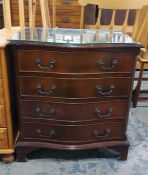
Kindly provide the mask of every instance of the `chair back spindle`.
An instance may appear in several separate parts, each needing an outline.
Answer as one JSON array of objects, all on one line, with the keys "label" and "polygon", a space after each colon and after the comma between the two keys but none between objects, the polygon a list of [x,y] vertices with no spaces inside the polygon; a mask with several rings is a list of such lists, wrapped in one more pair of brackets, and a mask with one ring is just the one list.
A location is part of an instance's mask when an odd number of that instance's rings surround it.
[{"label": "chair back spindle", "polygon": [[[20,28],[23,28],[25,25],[25,21],[24,8],[24,0],[20,0],[18,1],[19,9],[19,16]],[[30,16],[30,15],[29,14],[29,16]]]},{"label": "chair back spindle", "polygon": [[145,15],[143,16],[145,16],[143,22],[140,27],[140,31],[137,32],[136,36],[136,40],[143,44],[143,45],[147,50],[148,48],[148,5],[147,7],[147,11]]},{"label": "chair back spindle", "polygon": [[29,0],[29,27],[35,27],[35,23],[36,17],[35,19],[36,15],[36,0]]},{"label": "chair back spindle", "polygon": [[27,2],[28,3],[27,6],[29,15],[29,27],[35,27],[36,16],[37,8],[37,2],[41,9],[41,13],[42,23],[43,27],[54,27],[56,26],[56,17],[55,19],[56,14],[56,10],[55,6],[56,4],[56,0],[52,0],[53,7],[53,25],[51,26],[51,21],[49,8],[48,4],[48,0],[26,0],[28,1],[21,0],[17,0],[18,4],[18,6],[19,26],[13,26],[12,24],[11,17],[12,19],[11,9],[11,5],[10,0],[3,0],[3,4],[4,20],[4,27],[9,30],[10,30],[15,27],[19,27],[22,28],[26,26],[27,26],[27,24],[25,20],[26,18],[26,12],[25,14],[26,7],[25,3]]},{"label": "chair back spindle", "polygon": [[10,0],[3,0],[3,4],[2,2],[3,6],[3,11],[4,21],[4,25],[6,29],[11,30],[12,25],[11,21],[11,17],[10,4]]},{"label": "chair back spindle", "polygon": [[57,27],[56,26],[56,0],[52,0],[52,5],[53,17],[52,15],[53,19],[53,23],[52,21],[53,25],[53,28]]},{"label": "chair back spindle", "polygon": [[48,0],[40,0],[41,13],[43,26],[44,28],[51,27],[51,21],[48,7]]}]

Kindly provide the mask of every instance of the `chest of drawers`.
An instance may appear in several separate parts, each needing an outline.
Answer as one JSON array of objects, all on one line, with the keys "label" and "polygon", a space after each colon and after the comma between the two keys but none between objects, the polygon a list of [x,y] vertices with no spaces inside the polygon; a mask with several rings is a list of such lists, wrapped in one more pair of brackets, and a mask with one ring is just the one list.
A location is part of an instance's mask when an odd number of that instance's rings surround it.
[{"label": "chest of drawers", "polygon": [[[14,149],[15,149],[14,147],[17,133],[16,135],[16,133],[13,126],[13,119],[14,119],[12,114],[10,96],[9,90],[8,73],[7,64],[5,50],[5,43],[1,42],[0,47],[0,155],[2,156],[2,160],[7,163],[8,163],[14,160],[14,155],[13,157]],[[17,129],[17,124],[16,127]]]},{"label": "chest of drawers", "polygon": [[27,154],[32,151],[41,148],[46,148],[64,150],[81,150],[105,147],[111,148],[119,152],[118,157],[121,161],[126,159],[129,145],[126,135],[126,131],[128,119],[134,74],[135,58],[139,51],[140,45],[136,43],[130,44],[111,44],[84,45],[56,44],[32,42],[25,42],[21,41],[10,44],[10,49],[12,53],[14,69],[15,88],[17,96],[18,113],[20,126],[20,136],[16,148],[18,161],[24,161]]}]

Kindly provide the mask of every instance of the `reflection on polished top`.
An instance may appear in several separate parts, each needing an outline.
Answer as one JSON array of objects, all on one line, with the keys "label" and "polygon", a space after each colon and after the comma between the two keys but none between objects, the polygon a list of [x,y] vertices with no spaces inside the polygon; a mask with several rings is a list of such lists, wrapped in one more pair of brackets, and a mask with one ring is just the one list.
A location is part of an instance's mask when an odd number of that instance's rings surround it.
[{"label": "reflection on polished top", "polygon": [[54,44],[83,45],[88,45],[110,44],[126,44],[134,45],[138,43],[134,41],[133,41],[131,37],[129,35],[125,34],[120,31],[104,30],[84,29],[77,29],[57,28],[46,28],[48,29],[42,28],[28,28],[30,27],[22,29],[20,32],[15,33],[9,40],[9,41],[22,42],[32,42],[47,43]]}]

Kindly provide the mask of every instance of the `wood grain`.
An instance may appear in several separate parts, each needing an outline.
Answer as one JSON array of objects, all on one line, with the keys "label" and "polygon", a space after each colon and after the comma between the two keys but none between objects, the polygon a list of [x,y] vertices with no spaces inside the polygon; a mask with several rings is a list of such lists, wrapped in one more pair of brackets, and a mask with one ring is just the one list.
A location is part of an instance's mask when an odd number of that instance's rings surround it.
[{"label": "wood grain", "polygon": [[[69,25],[74,26],[76,26],[74,25],[79,26],[75,28],[78,28],[80,25],[80,10],[76,8],[73,9],[60,10],[62,9],[56,11],[56,26],[58,27],[60,25],[71,26]],[[41,15],[39,12],[37,12],[35,25],[38,26],[42,26],[42,22]],[[19,24],[18,20],[19,21],[17,12],[17,10],[15,14],[12,14],[12,17],[14,25],[18,25]],[[24,13],[26,13],[25,18],[25,25],[28,26],[29,26],[29,16],[27,12]],[[51,24],[53,21],[53,17],[51,13]],[[66,23],[65,21],[66,18]]]},{"label": "wood grain", "polygon": [[3,2],[3,10],[4,14],[3,12],[4,16],[4,27],[9,30],[11,30],[12,25],[11,16],[11,11],[10,0],[6,0],[4,1]]},{"label": "wood grain", "polygon": [[9,84],[10,86],[8,71],[7,60],[6,56],[5,49],[2,48],[0,51],[1,51],[1,64],[3,65],[2,68],[3,85],[4,99],[5,109],[7,124],[8,132],[8,136],[9,144],[10,148],[12,148],[14,144],[14,141],[16,137],[17,131],[17,127],[16,129],[16,133],[12,132],[15,130],[13,130],[12,113],[11,98],[10,89],[8,88],[10,88]]},{"label": "wood grain", "polygon": [[[0,124],[0,127],[4,127],[2,128],[0,128],[0,138],[2,145],[0,143],[0,154],[4,154],[6,158],[8,153],[11,158],[14,152],[14,148],[15,140],[16,136],[13,129],[12,129],[13,127],[11,105],[12,105],[10,102],[10,95],[8,79],[8,70],[6,58],[5,51],[5,46],[4,46],[0,48],[0,56],[1,70],[2,80],[0,80],[0,98],[1,116],[0,115],[2,124]],[[16,127],[16,131],[17,133],[17,129]]]},{"label": "wood grain", "polygon": [[[71,0],[67,2],[67,1],[62,0],[58,0],[57,2],[56,0],[56,26],[58,27],[62,27],[79,28],[80,26],[80,6],[77,0]],[[12,23],[14,26],[18,26],[19,25],[19,21],[18,10],[19,9],[18,2],[17,0],[10,0],[11,2],[11,10]],[[40,3],[41,2],[37,1],[36,8],[36,19],[35,26],[42,26],[42,20],[41,14]],[[28,4],[26,1],[24,4],[24,9],[25,25],[28,26],[29,26],[29,17]],[[53,12],[52,7],[53,9],[52,2],[53,1],[48,1],[49,7],[48,5],[49,11],[49,15],[51,19],[51,24],[53,21]],[[68,22],[64,23],[63,18],[68,18]],[[44,23],[45,21],[45,19],[43,19],[43,21]],[[48,22],[46,22],[46,26],[47,24],[48,26]],[[46,12],[47,13],[48,13],[47,9]],[[45,27],[45,24],[43,23],[44,25]],[[45,14],[44,16],[46,17]]]},{"label": "wood grain", "polygon": [[0,80],[2,78],[1,67],[1,61],[0,64]]},{"label": "wood grain", "polygon": [[8,140],[7,129],[5,128],[0,128],[0,149],[4,148],[2,149],[6,148],[4,149],[8,148]]},{"label": "wood grain", "polygon": [[[99,6],[99,11],[96,24],[93,26],[91,27],[99,29],[106,27],[103,25],[101,25],[102,12],[104,9],[107,10],[112,10],[110,24],[107,25],[107,28],[110,29],[116,29],[115,21],[116,13],[119,10],[125,10],[126,12],[125,17],[124,17],[122,25],[120,25],[121,29],[120,30],[124,31],[122,32],[127,32],[128,30],[128,26],[129,10],[134,10],[136,11],[136,15],[135,22],[133,26],[133,28],[131,32],[132,36],[135,40],[136,36],[136,34],[139,27],[138,25],[138,21],[141,19],[140,15],[140,11],[143,7],[144,5],[148,5],[148,1],[146,0],[140,0],[142,1],[136,0],[129,0],[123,1],[123,0],[119,2],[118,0],[99,0],[101,1],[93,0],[79,0],[80,5],[83,7],[89,4],[91,4]],[[81,18],[83,15],[85,14],[81,14]]]},{"label": "wood grain", "polygon": [[6,127],[6,120],[5,109],[4,105],[0,105],[0,127]]},{"label": "wood grain", "polygon": [[[131,78],[125,78],[121,77],[117,78],[115,77],[101,78],[96,79],[94,78],[84,78],[86,79],[80,78],[76,78],[72,79],[68,78],[68,79],[64,78],[60,78],[42,77],[20,77],[20,95],[23,96],[38,97],[59,98],[73,99],[78,98],[83,98],[87,99],[94,98],[104,98],[103,95],[99,94],[97,90],[96,91],[96,86],[100,86],[102,88],[101,92],[106,92],[110,91],[110,85],[114,85],[115,87],[112,92],[108,95],[105,96],[106,97],[128,97],[129,95],[129,91]],[[40,84],[43,92],[49,92],[50,86],[55,85],[56,87],[54,91],[51,95],[47,95],[40,93],[37,89],[37,85]]]},{"label": "wood grain", "polygon": [[[65,150],[74,150],[89,149],[101,147],[107,147],[111,146],[118,150],[120,157],[122,160],[127,158],[128,145],[126,134],[127,124],[130,106],[130,101],[132,93],[132,87],[134,76],[134,67],[137,55],[140,50],[141,45],[137,44],[133,45],[116,45],[112,44],[106,45],[88,45],[86,46],[78,45],[74,47],[68,47],[65,45],[51,45],[44,43],[22,43],[20,44],[14,43],[10,45],[13,57],[12,61],[15,67],[12,67],[16,83],[14,87],[17,93],[17,99],[18,103],[16,104],[18,108],[20,133],[19,140],[16,146],[18,161],[25,161],[25,158],[28,153],[39,148],[51,148]],[[119,66],[116,70],[109,71],[99,69],[99,73],[93,73],[97,70],[94,67],[98,54],[103,60],[105,65],[110,67],[113,57],[118,57]],[[49,65],[50,60],[56,57],[57,69],[55,73],[48,71],[38,71],[34,62],[35,57],[40,57],[42,66],[40,67]],[[96,116],[96,109],[97,107],[97,114],[101,112],[101,116],[107,115],[106,119],[98,119],[99,115]],[[126,68],[128,64],[130,65],[127,70]],[[109,112],[111,118],[108,117]],[[110,107],[114,110],[109,110]]]},{"label": "wood grain", "polygon": [[[41,72],[48,73],[52,72],[57,73],[92,73],[111,72],[109,73],[118,72],[131,73],[131,67],[133,66],[133,62],[131,58],[132,56],[132,52],[92,52],[94,53],[86,52],[52,52],[37,50],[36,51],[32,50],[19,50],[18,53],[18,57],[19,71],[22,72]],[[55,65],[51,68],[45,70],[38,67],[37,63],[36,65],[36,59],[39,58],[40,60],[40,64],[44,67],[48,67],[51,61],[54,60],[56,61]],[[112,67],[112,63],[115,59],[117,62],[116,66],[112,69],[104,69],[100,66],[98,65],[98,61],[104,62],[103,63],[105,67]],[[30,63],[28,66],[28,59]]]},{"label": "wood grain", "polygon": [[0,105],[3,105],[4,103],[3,92],[3,88],[2,79],[0,79]]},{"label": "wood grain", "polygon": [[[35,119],[39,121],[42,120],[46,121],[61,122],[67,122],[71,123],[89,121],[108,121],[108,120],[112,121],[115,119],[124,119],[127,115],[127,101],[119,101],[121,100],[111,101],[90,102],[84,103],[70,103],[58,102],[46,101],[28,100],[22,100],[24,101],[20,101],[21,112],[22,118],[27,119]],[[96,113],[96,109],[100,110],[100,113]],[[109,109],[113,109],[109,116],[109,112]],[[52,110],[54,110],[54,112],[52,113],[48,113]],[[79,108],[79,111],[76,110]]]},{"label": "wood grain", "polygon": [[[23,138],[26,139],[38,140],[42,142],[51,142],[51,143],[56,141],[59,142],[68,143],[68,142],[75,145],[76,144],[86,142],[97,142],[101,141],[108,140],[122,139],[124,136],[124,125],[122,122],[118,122],[112,123],[113,122],[107,123],[98,123],[86,125],[56,125],[37,123],[33,122],[35,123],[24,122],[23,125]],[[96,137],[95,136],[93,133],[94,129],[98,131],[100,135],[104,135],[106,129],[110,129],[112,131],[105,137],[100,139]],[[50,137],[48,137],[48,134],[50,131],[51,130],[55,131],[55,135]],[[43,137],[38,135],[37,133],[37,129],[41,129],[43,136]]]}]

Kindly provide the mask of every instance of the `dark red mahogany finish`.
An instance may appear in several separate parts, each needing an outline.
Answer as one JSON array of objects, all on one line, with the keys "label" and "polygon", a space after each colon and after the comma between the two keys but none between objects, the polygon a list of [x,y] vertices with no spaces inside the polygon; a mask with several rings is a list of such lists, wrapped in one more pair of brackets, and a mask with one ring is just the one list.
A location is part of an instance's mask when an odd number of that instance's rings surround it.
[{"label": "dark red mahogany finish", "polygon": [[112,44],[89,45],[85,46],[80,45],[72,46],[56,45],[33,43],[16,43],[9,44],[9,48],[12,53],[11,58],[14,64],[14,77],[16,81],[15,86],[17,97],[17,103],[18,107],[20,135],[16,147],[18,161],[25,161],[26,155],[32,151],[41,148],[46,148],[64,150],[83,150],[107,147],[113,149],[118,152],[118,156],[119,160],[126,160],[129,146],[126,136],[126,131],[129,112],[134,73],[134,68],[136,60],[136,56],[139,52],[140,45]]}]

